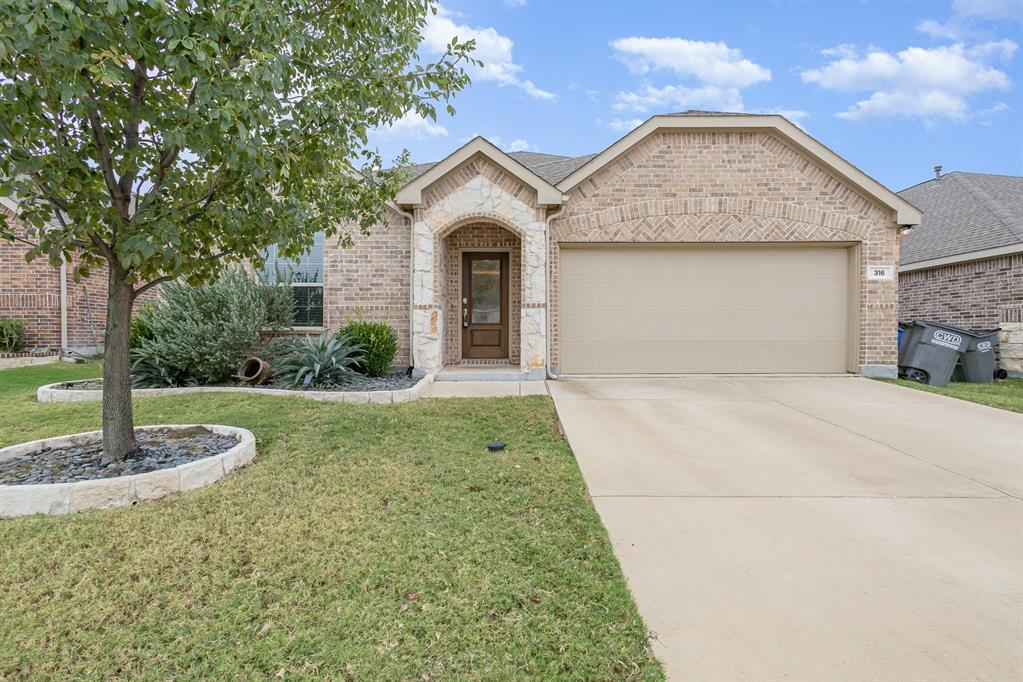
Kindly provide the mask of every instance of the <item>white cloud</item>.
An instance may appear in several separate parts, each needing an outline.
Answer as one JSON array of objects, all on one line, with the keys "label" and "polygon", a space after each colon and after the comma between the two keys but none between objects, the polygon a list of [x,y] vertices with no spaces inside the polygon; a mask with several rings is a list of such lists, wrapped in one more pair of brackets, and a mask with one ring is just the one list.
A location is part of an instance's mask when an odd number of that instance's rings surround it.
[{"label": "white cloud", "polygon": [[953,0],[952,9],[954,14],[993,20],[1003,20],[1008,19],[1023,23],[1023,11],[1018,0]]},{"label": "white cloud", "polygon": [[985,34],[979,27],[980,22],[1014,21],[1023,24],[1023,8],[1018,0],[953,0],[951,7],[951,17],[944,23],[931,19],[922,20],[917,26],[917,30],[937,40],[958,40],[975,39]]},{"label": "white cloud", "polygon": [[514,8],[520,7],[524,6],[528,4],[528,0],[504,0],[504,4],[509,7]]},{"label": "white cloud", "polygon": [[532,145],[527,141],[523,139],[517,139],[512,141],[505,151],[511,152],[524,151],[536,151],[536,147]]},{"label": "white cloud", "polygon": [[963,44],[927,48],[911,47],[894,54],[873,47],[864,54],[850,53],[819,68],[806,70],[801,73],[802,80],[837,92],[854,92],[873,91],[868,98],[857,102],[846,111],[836,115],[849,120],[859,120],[894,116],[963,119],[969,111],[967,97],[991,90],[1007,90],[1011,84],[1007,75],[990,64],[992,59],[1009,59],[1018,47],[1013,41],[1003,40],[966,48]]},{"label": "white cloud", "polygon": [[389,127],[379,128],[373,131],[376,136],[383,139],[404,138],[410,138],[421,140],[431,137],[441,137],[449,135],[447,129],[435,122],[421,117],[414,112],[408,112]]},{"label": "white cloud", "polygon": [[854,57],[858,54],[858,50],[854,44],[845,43],[834,47],[821,50],[821,55],[840,58],[850,58]]},{"label": "white cloud", "polygon": [[477,47],[471,56],[483,62],[483,67],[470,67],[469,72],[474,81],[493,81],[503,86],[510,85],[520,88],[530,96],[538,99],[549,100],[554,99],[555,95],[536,86],[532,81],[522,78],[523,67],[513,60],[513,43],[512,39],[499,33],[493,27],[472,27],[465,24],[456,23],[451,12],[442,6],[438,6],[437,13],[429,15],[423,33],[423,44],[426,49],[436,53],[443,52],[452,38],[456,36],[462,41],[474,39]]},{"label": "white cloud", "polygon": [[691,109],[704,109],[722,111],[740,111],[744,108],[738,88],[724,88],[708,85],[697,87],[687,87],[679,85],[667,85],[660,88],[647,84],[638,90],[620,92],[616,94],[612,108],[616,111],[629,111],[637,113],[655,113]]},{"label": "white cloud", "polygon": [[683,77],[693,77],[706,84],[722,87],[740,88],[771,79],[771,74],[769,70],[743,57],[741,51],[730,47],[724,42],[693,41],[680,38],[626,37],[612,41],[611,45],[619,59],[624,62],[633,73],[644,75],[657,70],[666,70]]},{"label": "white cloud", "polygon": [[792,122],[798,124],[810,115],[808,112],[801,110],[778,108],[772,108],[768,109],[757,109],[750,113],[769,114],[773,114],[780,115]]},{"label": "white cloud", "polygon": [[606,124],[611,129],[621,132],[628,132],[636,128],[644,122],[642,119],[627,119],[615,118]]}]

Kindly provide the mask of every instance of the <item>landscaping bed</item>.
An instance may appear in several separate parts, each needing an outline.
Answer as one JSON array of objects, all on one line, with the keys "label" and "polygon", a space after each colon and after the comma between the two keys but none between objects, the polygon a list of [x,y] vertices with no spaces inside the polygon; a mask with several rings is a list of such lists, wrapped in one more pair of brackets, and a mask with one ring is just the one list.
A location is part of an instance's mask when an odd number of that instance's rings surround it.
[{"label": "landscaping bed", "polygon": [[[207,385],[209,387],[226,387],[249,388],[260,390],[268,389],[301,391],[305,390],[351,392],[386,391],[401,390],[413,387],[425,376],[425,372],[417,371],[409,372],[402,370],[389,373],[381,377],[355,376],[345,382],[320,386],[292,386],[282,381],[270,381],[264,384],[250,385],[236,382]],[[102,390],[102,379],[87,379],[65,382],[57,387],[64,390],[88,390],[97,391]]]},{"label": "landscaping bed", "polygon": [[[0,521],[0,602],[5,634],[0,640],[0,678],[83,679],[218,679],[259,678],[365,680],[523,679],[656,680],[664,678],[571,452],[559,434],[552,404],[548,397],[428,400],[389,406],[311,402],[242,393],[202,393],[135,402],[138,423],[224,423],[252,430],[260,452],[253,464],[210,487],[131,508]],[[40,404],[31,399],[38,385],[95,376],[95,367],[52,365],[0,372],[0,446],[99,427],[100,403]],[[485,445],[496,437],[509,443],[504,454],[488,454]]]},{"label": "landscaping bed", "polygon": [[140,430],[136,435],[138,447],[119,461],[108,462],[103,460],[101,439],[97,436],[60,446],[52,446],[14,456],[6,460],[0,460],[0,485],[55,484],[142,474],[175,467],[223,453],[238,444],[238,440],[230,435],[218,434],[202,427],[193,428]]}]

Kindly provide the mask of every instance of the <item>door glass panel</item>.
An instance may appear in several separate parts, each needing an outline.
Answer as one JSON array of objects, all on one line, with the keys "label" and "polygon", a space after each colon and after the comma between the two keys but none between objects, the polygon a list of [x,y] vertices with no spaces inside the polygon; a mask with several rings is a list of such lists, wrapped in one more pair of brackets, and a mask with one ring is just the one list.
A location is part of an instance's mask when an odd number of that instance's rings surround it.
[{"label": "door glass panel", "polygon": [[472,259],[471,266],[472,323],[488,323],[499,324],[501,320],[501,259]]}]

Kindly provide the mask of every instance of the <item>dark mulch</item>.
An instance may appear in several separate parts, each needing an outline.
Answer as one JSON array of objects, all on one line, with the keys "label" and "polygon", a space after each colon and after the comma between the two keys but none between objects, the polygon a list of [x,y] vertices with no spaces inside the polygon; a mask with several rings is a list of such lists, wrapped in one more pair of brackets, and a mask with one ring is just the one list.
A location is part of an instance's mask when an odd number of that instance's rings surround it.
[{"label": "dark mulch", "polygon": [[97,439],[57,448],[50,448],[18,456],[0,463],[0,485],[64,483],[139,474],[174,467],[225,452],[239,442],[234,437],[216,434],[201,427],[139,431],[136,436],[138,447],[119,462],[103,461],[101,440]]}]

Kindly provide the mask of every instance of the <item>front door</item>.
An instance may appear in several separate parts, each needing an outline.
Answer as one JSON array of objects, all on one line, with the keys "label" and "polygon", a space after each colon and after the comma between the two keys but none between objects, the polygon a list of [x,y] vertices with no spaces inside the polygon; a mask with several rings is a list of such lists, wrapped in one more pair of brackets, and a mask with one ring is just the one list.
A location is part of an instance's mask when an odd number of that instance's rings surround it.
[{"label": "front door", "polygon": [[509,320],[509,259],[507,253],[465,252],[462,256],[462,357],[468,359],[499,359],[508,358]]}]

